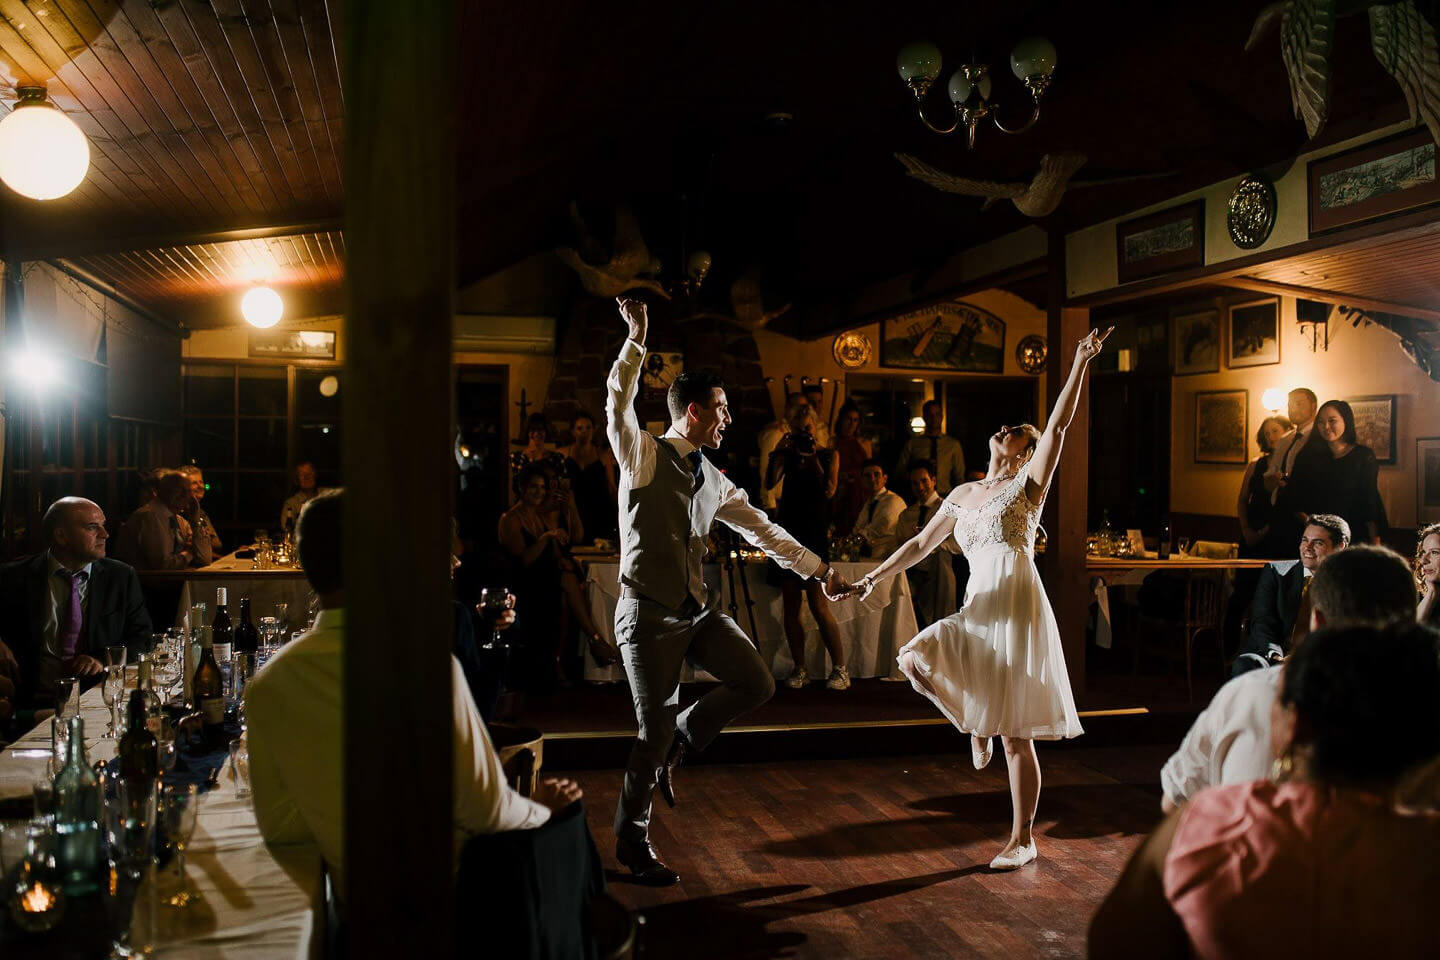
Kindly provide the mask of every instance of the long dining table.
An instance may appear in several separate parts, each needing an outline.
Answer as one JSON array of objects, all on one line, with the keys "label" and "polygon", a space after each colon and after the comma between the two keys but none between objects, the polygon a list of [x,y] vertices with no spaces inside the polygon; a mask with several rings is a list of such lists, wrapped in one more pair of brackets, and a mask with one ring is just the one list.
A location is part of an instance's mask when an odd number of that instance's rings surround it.
[{"label": "long dining table", "polygon": [[[320,851],[311,845],[269,849],[262,839],[249,797],[239,797],[235,777],[227,764],[217,784],[201,796],[194,832],[186,851],[186,877],[200,898],[184,909],[162,907],[157,926],[155,957],[189,960],[230,960],[234,958],[297,960],[321,956],[323,945],[323,875]],[[35,783],[46,778],[51,749],[48,719],[0,752],[0,800],[30,797]],[[97,686],[80,697],[80,713],[85,722],[87,755],[91,762],[113,758],[117,742],[103,738],[110,718]]]},{"label": "long dining table", "polygon": [[175,626],[182,626],[192,604],[205,603],[213,616],[217,588],[227,587],[231,618],[236,618],[240,598],[250,598],[253,618],[275,615],[277,603],[288,604],[288,621],[303,623],[309,618],[308,608],[313,594],[299,565],[257,568],[251,558],[238,556],[238,550],[218,558],[204,567],[173,571],[147,571],[140,573],[142,584],[157,586],[179,586]]}]

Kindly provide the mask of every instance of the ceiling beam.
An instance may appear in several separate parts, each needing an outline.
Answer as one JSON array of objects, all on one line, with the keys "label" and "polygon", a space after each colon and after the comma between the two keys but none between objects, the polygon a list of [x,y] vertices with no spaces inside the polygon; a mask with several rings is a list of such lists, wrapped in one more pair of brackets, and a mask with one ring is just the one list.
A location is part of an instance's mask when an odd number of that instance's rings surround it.
[{"label": "ceiling beam", "polygon": [[1362,309],[1367,311],[1388,313],[1435,321],[1440,321],[1440,311],[1410,304],[1383,300],[1340,292],[1313,288],[1301,285],[1264,280],[1241,276],[1227,278],[1216,281],[1218,285],[1230,288],[1284,296],[1288,296]]},{"label": "ceiling beam", "polygon": [[337,217],[293,222],[283,222],[198,231],[184,231],[130,235],[115,235],[102,231],[86,233],[79,239],[47,238],[28,246],[19,246],[8,255],[19,261],[69,259],[152,249],[281,237],[342,230],[343,220]]}]

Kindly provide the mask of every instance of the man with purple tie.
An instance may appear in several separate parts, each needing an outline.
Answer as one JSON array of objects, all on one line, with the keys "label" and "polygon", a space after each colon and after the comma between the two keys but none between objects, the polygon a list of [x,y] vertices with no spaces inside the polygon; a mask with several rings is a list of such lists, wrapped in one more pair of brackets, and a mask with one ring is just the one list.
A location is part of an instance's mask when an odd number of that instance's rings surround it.
[{"label": "man with purple tie", "polygon": [[36,556],[0,566],[0,673],[8,673],[17,687],[16,704],[21,707],[49,707],[57,678],[68,676],[92,678],[102,673],[106,646],[124,645],[134,654],[149,639],[151,625],[137,575],[129,565],[106,558],[105,515],[97,504],[79,497],[65,497],[52,504],[43,517],[42,530],[47,549]]}]

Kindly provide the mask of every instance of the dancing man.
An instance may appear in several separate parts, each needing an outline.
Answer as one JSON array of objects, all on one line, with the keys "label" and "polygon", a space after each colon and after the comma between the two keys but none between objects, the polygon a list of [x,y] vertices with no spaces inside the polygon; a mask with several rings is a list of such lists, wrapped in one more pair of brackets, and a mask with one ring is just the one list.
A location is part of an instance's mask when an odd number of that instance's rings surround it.
[{"label": "dancing man", "polygon": [[1075,361],[1043,433],[1031,425],[1003,426],[989,439],[990,459],[986,479],[955,487],[928,524],[853,588],[864,598],[876,582],[910,568],[954,535],[972,570],[961,610],[923,630],[898,653],[899,665],[917,691],[927,696],[958,729],[971,735],[973,765],[981,770],[991,759],[991,737],[1000,734],[1008,763],[1013,809],[1010,841],[989,865],[994,870],[1012,870],[1034,860],[1038,854],[1032,833],[1041,781],[1033,740],[1071,738],[1083,733],[1069,685],[1059,631],[1032,556],[1041,508],[1062,449],[1064,434],[1075,412],[1087,366],[1111,331],[1092,331],[1077,345]]},{"label": "dancing man", "polygon": [[[657,783],[668,805],[675,806],[673,774],[689,752],[702,749],[734,718],[768,700],[775,690],[773,676],[747,637],[718,607],[718,597],[709,593],[702,576],[705,540],[715,519],[734,529],[788,570],[823,581],[827,595],[837,596],[853,589],[836,571],[751,505],[747,496],[702,456],[701,447],[718,448],[731,421],[723,385],[715,374],[686,372],[673,379],[666,396],[672,425],[659,439],[642,430],[632,407],[645,356],[647,312],[643,302],[616,298],[629,335],[607,381],[607,434],[620,469],[619,502],[622,595],[615,612],[615,633],[631,689],[638,727],[616,812],[617,860],[645,884],[663,886],[678,883],[679,875],[660,860],[648,836],[652,795]],[[721,683],[681,713],[678,708],[679,676],[686,659],[719,678]]]}]

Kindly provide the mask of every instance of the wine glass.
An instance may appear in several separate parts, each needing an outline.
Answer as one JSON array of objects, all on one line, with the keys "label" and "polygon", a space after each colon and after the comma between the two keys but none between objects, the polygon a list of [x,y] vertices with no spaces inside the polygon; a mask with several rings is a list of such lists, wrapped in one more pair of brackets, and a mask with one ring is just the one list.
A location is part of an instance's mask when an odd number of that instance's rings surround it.
[{"label": "wine glass", "polygon": [[1189,557],[1193,542],[1193,538],[1189,537],[1182,537],[1177,539],[1177,551],[1180,556]]},{"label": "wine glass", "polygon": [[120,644],[118,645],[111,645],[106,647],[106,666],[119,666],[122,671],[126,663],[127,649],[125,645]]},{"label": "wine glass", "polygon": [[156,736],[158,764],[162,777],[174,770],[177,758],[176,727],[168,718],[163,718]]},{"label": "wine glass", "polygon": [[78,711],[78,681],[75,676],[58,678],[55,682],[55,700],[56,718],[63,720],[67,719]]},{"label": "wine glass", "polygon": [[124,695],[124,667],[122,661],[106,667],[101,687],[102,698],[111,715],[111,722],[105,738],[116,739],[119,735],[119,708]]},{"label": "wine glass", "polygon": [[195,828],[199,802],[198,786],[192,783],[166,787],[162,801],[163,808],[161,816],[168,846],[175,852],[180,890],[170,900],[171,906],[184,907],[195,895],[187,887],[185,880],[185,852]]},{"label": "wine glass", "polygon": [[487,643],[482,645],[482,649],[491,650],[501,649],[505,647],[501,637],[501,631],[493,625],[505,611],[513,608],[513,599],[508,587],[484,587],[481,592],[481,608],[483,613],[491,623],[491,636]]},{"label": "wine glass", "polygon": [[138,879],[151,858],[152,844],[157,815],[157,791],[152,783],[136,784],[121,780],[116,786],[116,794],[114,800],[105,804],[104,811],[106,834],[115,863],[132,879]]}]

